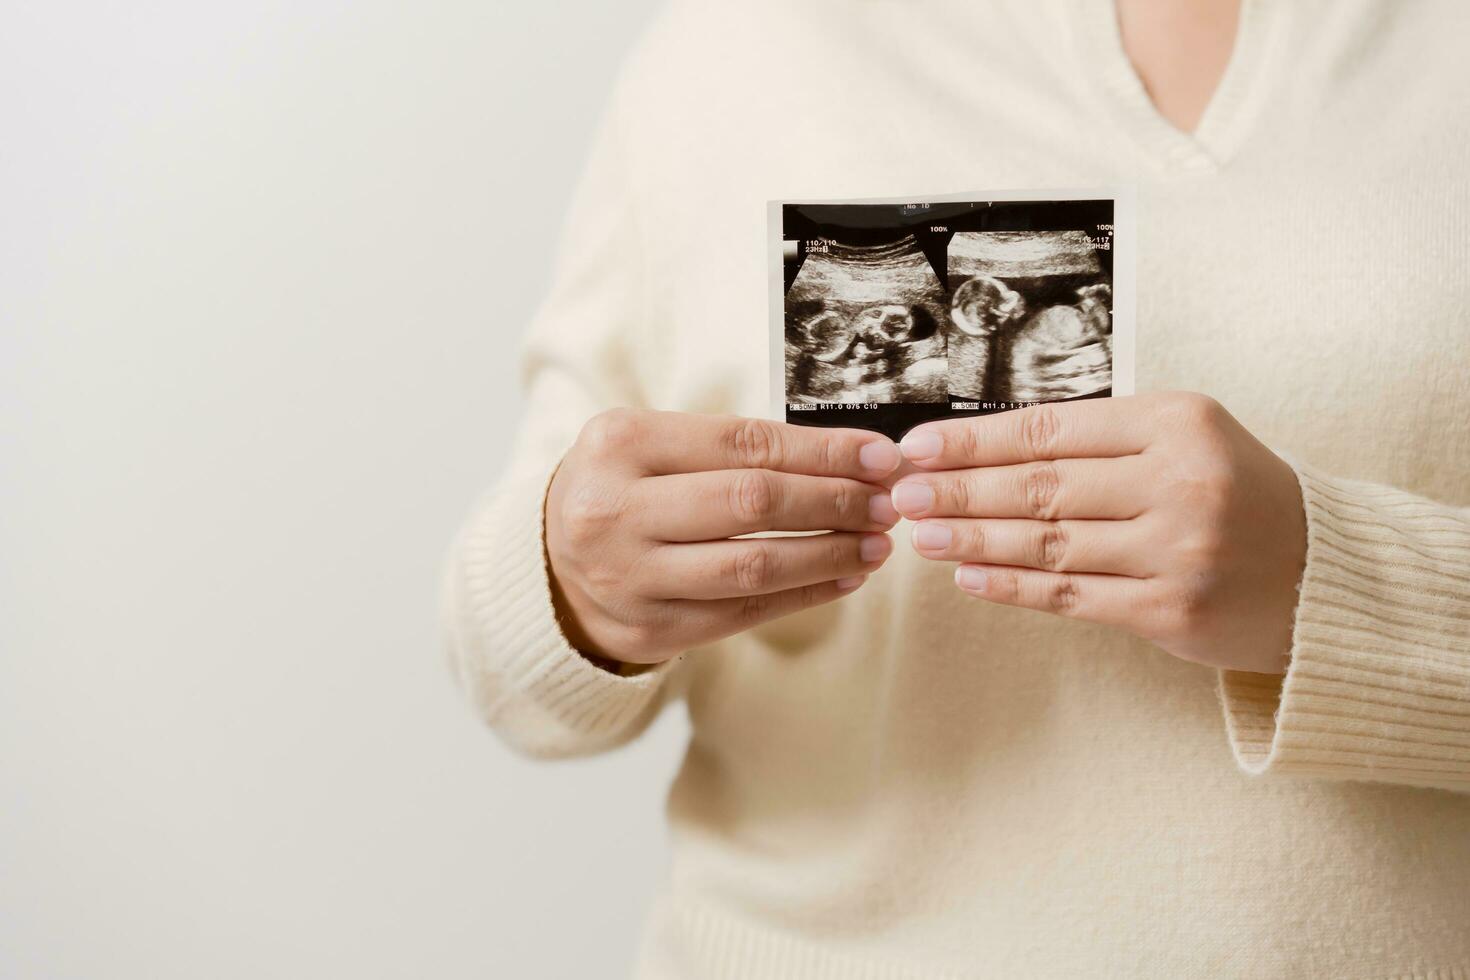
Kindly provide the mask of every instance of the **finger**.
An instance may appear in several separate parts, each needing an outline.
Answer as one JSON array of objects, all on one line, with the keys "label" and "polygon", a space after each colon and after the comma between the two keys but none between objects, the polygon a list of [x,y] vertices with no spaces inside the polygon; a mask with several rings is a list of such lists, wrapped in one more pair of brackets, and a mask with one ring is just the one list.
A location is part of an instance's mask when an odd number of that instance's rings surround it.
[{"label": "finger", "polygon": [[838,599],[856,590],[867,580],[861,575],[767,594],[714,600],[677,600],[659,605],[671,622],[678,623],[685,647],[713,641],[779,618]]},{"label": "finger", "polygon": [[942,471],[905,477],[894,486],[890,498],[898,513],[910,519],[933,517],[1014,518],[1050,521],[1064,518],[1125,520],[1139,516],[1147,507],[1147,495],[1153,479],[1153,464],[1139,456],[1114,459],[1069,459],[1004,466]]},{"label": "finger", "polygon": [[863,430],[802,426],[759,419],[636,410],[605,412],[590,423],[583,433],[594,451],[634,465],[640,472],[651,475],[748,468],[863,480],[878,480],[892,473],[902,460],[894,443],[879,433]]},{"label": "finger", "polygon": [[915,524],[911,535],[914,548],[923,557],[935,560],[1014,566],[1048,571],[1101,573],[1143,578],[1152,573],[1150,550],[1136,521],[1062,521],[946,519],[929,519]]},{"label": "finger", "polygon": [[760,531],[887,531],[898,519],[886,490],[850,479],[791,475],[767,469],[713,471],[651,477],[637,481],[632,490],[632,508],[649,538],[667,542],[712,541]]},{"label": "finger", "polygon": [[1143,580],[1122,576],[1044,571],[991,565],[963,564],[957,567],[955,579],[958,587],[967,594],[1001,604],[1022,607],[1101,624],[1133,629],[1148,601],[1148,587]]},{"label": "finger", "polygon": [[980,417],[939,421],[918,426],[905,435],[900,445],[904,458],[927,470],[1014,464],[1038,460],[1127,456],[1145,450],[1151,441],[1154,425],[1147,401],[1135,396],[1042,405]]},{"label": "finger", "polygon": [[886,534],[829,533],[806,537],[737,540],[665,545],[654,553],[639,572],[656,582],[644,591],[652,598],[710,600],[768,594],[867,574],[879,568],[892,551],[892,543]]}]

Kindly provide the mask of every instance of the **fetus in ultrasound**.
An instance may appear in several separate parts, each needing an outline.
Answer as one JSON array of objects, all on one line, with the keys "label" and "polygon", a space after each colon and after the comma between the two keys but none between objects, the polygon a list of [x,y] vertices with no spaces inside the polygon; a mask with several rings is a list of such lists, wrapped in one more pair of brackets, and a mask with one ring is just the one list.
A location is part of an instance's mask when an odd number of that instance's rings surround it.
[{"label": "fetus in ultrasound", "polygon": [[809,356],[826,364],[838,362],[846,357],[853,342],[852,332],[847,322],[839,313],[829,310],[818,314],[803,324],[800,336],[805,340],[803,347]]},{"label": "fetus in ultrasound", "polygon": [[1025,314],[1027,306],[1020,294],[998,279],[987,276],[977,276],[962,282],[953,294],[950,312],[951,331],[948,341],[948,370],[947,387],[952,397],[996,398],[996,383],[989,373],[997,359],[1000,335]]},{"label": "fetus in ultrasound", "polygon": [[1051,306],[1041,311],[1021,328],[1011,345],[1011,398],[1023,401],[1057,400],[1091,394],[1111,388],[1112,382],[1111,291],[1107,284],[1097,284],[1078,289],[1075,304]]},{"label": "fetus in ultrasound", "polygon": [[824,243],[825,250],[808,254],[786,297],[786,392],[789,401],[815,403],[838,402],[880,403],[945,401],[947,373],[944,330],[945,306],[939,279],[911,236],[879,247]]},{"label": "fetus in ultrasound", "polygon": [[955,326],[964,334],[974,337],[989,337],[1008,324],[1025,314],[1025,303],[1020,294],[1006,286],[1002,281],[988,276],[978,276],[963,283],[955,293],[951,305],[951,315]]},{"label": "fetus in ultrasound", "polygon": [[952,290],[949,337],[949,389],[952,397],[1013,401],[1050,401],[1108,391],[1112,385],[1111,290],[1088,235],[1077,231],[1054,232],[988,232],[955,234],[950,244],[949,279]]}]

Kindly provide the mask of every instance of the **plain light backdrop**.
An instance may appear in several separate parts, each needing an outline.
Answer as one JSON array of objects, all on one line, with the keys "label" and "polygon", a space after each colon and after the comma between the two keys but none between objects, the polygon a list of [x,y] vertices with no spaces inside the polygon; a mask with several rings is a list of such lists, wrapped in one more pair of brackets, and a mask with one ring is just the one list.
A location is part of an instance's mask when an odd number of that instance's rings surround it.
[{"label": "plain light backdrop", "polygon": [[440,569],[453,530],[497,471],[518,415],[513,353],[547,283],[566,202],[617,64],[653,9],[652,0],[508,2],[478,0],[7,3],[0,15],[0,978],[550,978],[622,976],[630,966],[645,904],[664,871],[662,805],[687,729],[677,712],[629,750],[589,761],[537,764],[511,755],[471,714],[448,679],[436,618]]}]

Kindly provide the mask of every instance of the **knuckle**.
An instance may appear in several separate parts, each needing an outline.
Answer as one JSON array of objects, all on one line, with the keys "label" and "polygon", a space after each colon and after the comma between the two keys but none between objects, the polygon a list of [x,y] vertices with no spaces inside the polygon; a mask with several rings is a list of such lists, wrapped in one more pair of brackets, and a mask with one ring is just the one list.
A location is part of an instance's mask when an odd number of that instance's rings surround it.
[{"label": "knuckle", "polygon": [[1035,556],[1039,568],[1050,570],[1060,570],[1064,567],[1069,544],[1067,534],[1058,524],[1053,523],[1043,527],[1037,537],[1036,552]]},{"label": "knuckle", "polygon": [[595,561],[584,568],[583,575],[587,589],[594,594],[604,598],[617,595],[627,586],[627,577],[624,571],[605,562]]},{"label": "knuckle", "polygon": [[988,536],[985,528],[981,522],[975,521],[968,526],[968,538],[969,560],[984,561],[987,557]]},{"label": "knuckle", "polygon": [[742,599],[738,608],[738,617],[743,624],[754,625],[766,621],[774,610],[775,598],[770,594],[759,594],[746,597]]},{"label": "knuckle", "polygon": [[1029,465],[1024,474],[1024,489],[1026,505],[1031,517],[1040,520],[1051,520],[1054,516],[1056,500],[1060,489],[1060,477],[1056,464],[1049,462],[1041,462]]},{"label": "knuckle", "polygon": [[1197,632],[1208,616],[1211,603],[1208,589],[1204,581],[1194,581],[1168,589],[1159,605],[1158,618],[1159,628],[1164,635],[1178,637],[1187,636]]},{"label": "knuckle", "polygon": [[1046,608],[1051,612],[1062,615],[1071,615],[1077,610],[1079,599],[1076,582],[1072,575],[1059,574],[1044,586],[1044,600]]},{"label": "knuckle", "polygon": [[738,473],[730,485],[729,508],[734,517],[744,524],[760,525],[768,522],[775,512],[777,493],[773,478],[766,472],[759,470],[746,470]]},{"label": "knuckle", "polygon": [[839,449],[836,440],[826,436],[818,430],[819,437],[815,444],[815,460],[820,472],[827,473],[837,472],[842,468],[838,466]]},{"label": "knuckle", "polygon": [[844,539],[841,535],[829,535],[829,540],[827,546],[827,566],[829,570],[838,571],[849,567],[860,561],[860,554],[857,550],[858,542]]},{"label": "knuckle", "polygon": [[560,513],[562,529],[568,540],[584,545],[598,540],[609,532],[621,516],[623,508],[618,495],[596,482],[580,484],[564,497]]},{"label": "knuckle", "polygon": [[777,573],[777,559],[773,549],[762,544],[742,550],[733,561],[730,576],[740,591],[756,593],[768,591],[771,583],[775,578]]},{"label": "knuckle", "polygon": [[618,455],[631,451],[637,443],[642,426],[641,413],[634,409],[616,408],[601,412],[586,423],[581,431],[581,440],[593,455],[604,457]]},{"label": "knuckle", "polygon": [[1176,392],[1169,396],[1172,410],[1181,422],[1191,427],[1206,427],[1218,424],[1226,413],[1222,405],[1215,398],[1196,392]]},{"label": "knuckle", "polygon": [[999,601],[1011,604],[1022,604],[1022,591],[1015,572],[1002,569],[993,569],[987,571],[986,593],[995,597]]},{"label": "knuckle", "polygon": [[1185,537],[1180,545],[1185,561],[1192,566],[1202,568],[1212,568],[1219,564],[1227,549],[1228,539],[1221,528],[1213,524],[1206,524]]},{"label": "knuckle", "polygon": [[1184,635],[1182,617],[1172,591],[1163,591],[1148,604],[1143,624],[1147,631],[1144,635],[1151,640],[1168,641]]},{"label": "knuckle", "polygon": [[632,653],[648,653],[656,649],[659,639],[659,632],[651,621],[645,618],[641,618],[621,623],[617,628],[617,642],[620,649]]},{"label": "knuckle", "polygon": [[972,494],[970,484],[963,476],[954,474],[941,478],[931,478],[928,484],[933,493],[934,505],[930,513],[947,513],[959,515],[971,515],[978,513],[972,509]]},{"label": "knuckle", "polygon": [[835,485],[833,492],[833,502],[834,514],[844,518],[857,513],[858,496],[853,485],[844,482],[840,482]]},{"label": "knuckle", "polygon": [[1228,465],[1213,460],[1202,466],[1197,478],[1202,490],[1215,509],[1223,509],[1235,488],[1234,474]]},{"label": "knuckle", "polygon": [[1023,451],[1032,458],[1043,459],[1051,459],[1060,440],[1060,418],[1053,408],[1044,405],[1032,408],[1022,421],[1020,428],[1020,437]]},{"label": "knuckle", "polygon": [[964,459],[976,460],[982,458],[983,442],[981,435],[981,426],[974,424],[969,424],[958,428],[960,447]]},{"label": "knuckle", "polygon": [[752,468],[770,468],[778,459],[781,438],[774,424],[768,421],[759,419],[741,419],[729,429],[726,436],[729,451],[741,465]]},{"label": "knuckle", "polygon": [[1227,508],[1232,489],[1231,475],[1226,467],[1206,461],[1197,461],[1189,466],[1187,470],[1176,476],[1173,481],[1176,498],[1185,502],[1196,516],[1206,516],[1222,512]]}]

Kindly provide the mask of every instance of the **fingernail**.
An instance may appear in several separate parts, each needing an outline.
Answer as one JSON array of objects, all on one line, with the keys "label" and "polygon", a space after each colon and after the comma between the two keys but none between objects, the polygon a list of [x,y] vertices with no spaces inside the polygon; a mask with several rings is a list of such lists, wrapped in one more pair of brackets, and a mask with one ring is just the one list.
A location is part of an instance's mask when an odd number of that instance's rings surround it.
[{"label": "fingernail", "polygon": [[927,485],[919,482],[899,483],[892,491],[891,495],[894,507],[902,514],[909,516],[921,514],[933,506],[934,498],[933,490]]},{"label": "fingernail", "polygon": [[838,579],[834,583],[835,587],[842,592],[852,591],[862,585],[865,580],[866,576],[857,576]]},{"label": "fingernail", "polygon": [[955,577],[957,585],[963,590],[973,592],[984,592],[987,576],[982,569],[972,566],[961,565],[957,568]]},{"label": "fingernail", "polygon": [[920,430],[908,433],[901,441],[900,446],[903,456],[910,461],[923,461],[938,456],[942,448],[942,440],[936,432]]},{"label": "fingernail", "polygon": [[870,519],[875,523],[883,525],[891,525],[897,522],[900,516],[894,508],[889,492],[882,492],[871,497],[869,503]]},{"label": "fingernail", "polygon": [[859,461],[864,468],[878,476],[886,476],[899,466],[901,460],[898,448],[889,441],[883,441],[870,443],[862,447],[859,452]]},{"label": "fingernail", "polygon": [[887,557],[892,547],[892,542],[886,535],[874,534],[864,537],[860,543],[859,548],[860,559],[864,562],[872,562],[879,561]]},{"label": "fingernail", "polygon": [[926,522],[916,524],[913,534],[914,546],[921,550],[942,550],[948,548],[952,540],[952,531],[948,526]]}]

